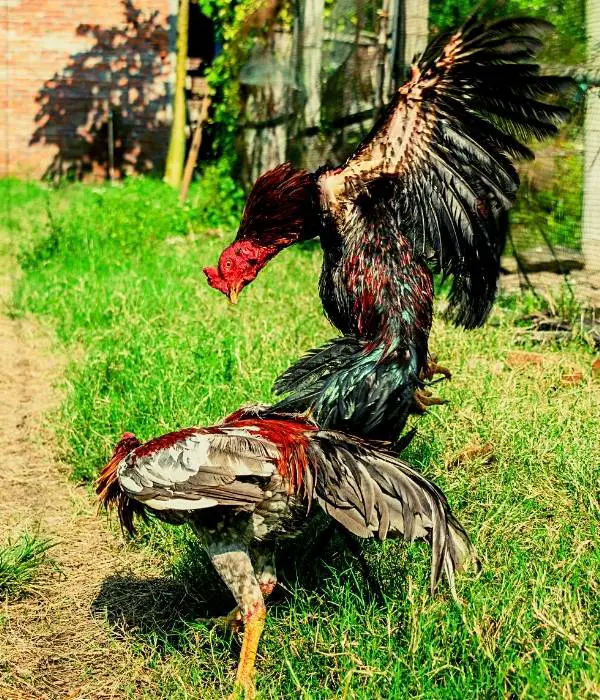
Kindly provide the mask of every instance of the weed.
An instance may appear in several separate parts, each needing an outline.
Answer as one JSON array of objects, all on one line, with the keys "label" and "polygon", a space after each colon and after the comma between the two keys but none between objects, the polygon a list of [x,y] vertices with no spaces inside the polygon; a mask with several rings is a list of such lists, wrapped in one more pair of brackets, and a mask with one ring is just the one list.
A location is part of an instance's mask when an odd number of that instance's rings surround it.
[{"label": "weed", "polygon": [[17,260],[23,270],[35,269],[46,263],[58,252],[60,243],[59,232],[53,227],[48,234],[37,241],[30,247],[22,246],[17,256]]},{"label": "weed", "polygon": [[0,548],[0,598],[16,598],[30,591],[34,587],[42,569],[52,563],[47,553],[56,543],[48,539],[42,538],[35,534],[24,533],[21,534],[17,540],[13,542],[9,540],[6,545]]}]

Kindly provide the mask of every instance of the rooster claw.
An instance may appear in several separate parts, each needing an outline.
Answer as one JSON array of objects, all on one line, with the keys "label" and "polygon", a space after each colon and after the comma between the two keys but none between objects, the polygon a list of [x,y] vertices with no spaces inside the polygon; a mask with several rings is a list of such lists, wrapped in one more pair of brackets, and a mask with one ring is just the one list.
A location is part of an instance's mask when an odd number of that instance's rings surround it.
[{"label": "rooster claw", "polygon": [[242,613],[239,607],[234,608],[228,615],[209,618],[197,618],[197,622],[207,623],[220,628],[224,631],[229,631],[233,633],[239,633],[243,625]]},{"label": "rooster claw", "polygon": [[426,367],[423,371],[423,378],[426,380],[432,380],[435,375],[438,374],[443,375],[445,378],[450,380],[452,376],[451,372],[445,367],[437,364],[437,359],[435,356],[431,356],[428,362]]},{"label": "rooster claw", "polygon": [[418,413],[425,413],[430,405],[442,405],[446,403],[446,400],[432,394],[432,392],[426,389],[419,389],[414,392],[413,398],[415,406]]}]

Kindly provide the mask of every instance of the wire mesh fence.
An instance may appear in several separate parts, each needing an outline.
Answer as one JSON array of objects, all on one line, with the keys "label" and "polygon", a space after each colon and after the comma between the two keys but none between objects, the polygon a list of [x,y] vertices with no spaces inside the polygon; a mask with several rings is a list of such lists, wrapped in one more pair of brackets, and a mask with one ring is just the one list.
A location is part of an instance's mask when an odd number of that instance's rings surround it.
[{"label": "wire mesh fence", "polygon": [[277,28],[263,41],[258,43],[241,74],[246,119],[243,128],[244,177],[249,185],[264,170],[285,158],[312,170],[325,162],[341,161],[350,154],[389,99],[396,77],[397,41],[391,27],[397,25],[399,3],[386,0],[367,2],[363,0],[302,0],[295,5],[296,12],[290,26]]},{"label": "wire mesh fence", "polygon": [[[427,3],[395,0],[299,0],[288,26],[277,26],[264,41],[258,42],[241,76],[245,109],[240,149],[243,156],[243,178],[249,186],[260,173],[285,159],[312,170],[326,163],[341,163],[353,150],[372,125],[404,78],[412,55],[424,48],[428,37]],[[576,65],[555,63],[542,66],[545,72],[571,75],[580,87],[573,101],[574,113],[571,123],[555,138],[535,146],[536,160],[519,165],[522,183],[516,208],[511,212],[511,235],[504,262],[507,287],[559,284],[567,273],[585,302],[600,308],[600,95],[600,55],[600,51],[592,51],[591,39],[587,62]]]}]

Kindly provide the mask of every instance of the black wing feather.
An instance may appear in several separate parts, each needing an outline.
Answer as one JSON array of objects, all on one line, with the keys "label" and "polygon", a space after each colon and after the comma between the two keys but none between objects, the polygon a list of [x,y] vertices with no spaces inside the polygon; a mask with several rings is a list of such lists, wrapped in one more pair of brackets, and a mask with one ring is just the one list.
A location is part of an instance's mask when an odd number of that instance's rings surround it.
[{"label": "black wing feather", "polygon": [[[392,213],[378,228],[395,236],[401,221],[401,234],[410,241],[416,254],[429,258],[432,253],[441,272],[454,278],[449,307],[455,322],[470,328],[483,323],[495,297],[505,230],[504,214],[513,203],[520,180],[511,159],[534,157],[524,141],[552,136],[569,117],[570,111],[556,102],[556,98],[574,90],[574,82],[568,78],[539,75],[539,66],[532,62],[553,26],[547,21],[523,16],[484,23],[475,14],[456,33],[449,32],[433,40],[413,66],[411,78],[400,88],[386,113],[343,167],[321,172],[318,182],[335,215],[346,216],[348,202],[356,201],[366,189],[373,198],[390,197],[389,182],[395,183]],[[348,237],[354,234],[353,226],[340,227]]]}]

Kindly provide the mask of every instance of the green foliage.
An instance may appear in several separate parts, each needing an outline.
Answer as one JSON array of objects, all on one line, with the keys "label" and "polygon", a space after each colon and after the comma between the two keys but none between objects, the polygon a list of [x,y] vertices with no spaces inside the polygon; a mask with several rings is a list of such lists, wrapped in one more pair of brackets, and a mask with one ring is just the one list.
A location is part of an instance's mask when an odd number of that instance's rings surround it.
[{"label": "green foliage", "polygon": [[[268,28],[250,29],[248,20],[261,5],[261,0],[241,0],[235,3],[228,0],[198,0],[202,12],[213,19],[222,49],[207,73],[208,81],[215,93],[213,122],[217,125],[216,138],[217,152],[227,170],[234,174],[237,157],[236,148],[241,111],[239,75],[252,47]],[[529,14],[549,19],[556,25],[556,31],[549,39],[542,60],[565,63],[585,61],[585,29],[584,0],[507,0],[507,2],[488,3],[486,9],[487,16],[499,18],[517,14]],[[430,11],[430,30],[435,33],[458,25],[474,10],[473,0],[431,0],[429,5]],[[285,5],[279,19],[289,22],[291,9]],[[331,11],[332,2],[326,2],[326,13]]]},{"label": "green foliage", "polygon": [[[515,347],[514,321],[522,310],[519,302],[497,307],[488,326],[468,333],[436,322],[431,346],[454,379],[434,388],[449,404],[435,407],[419,421],[419,431],[405,457],[443,488],[453,508],[474,538],[483,561],[482,574],[460,574],[457,589],[463,605],[458,608],[444,586],[434,599],[427,594],[430,549],[425,544],[367,543],[363,551],[385,595],[380,601],[341,539],[330,539],[315,552],[295,543],[287,549],[287,593],[276,592],[260,648],[257,675],[259,698],[410,698],[585,697],[600,684],[600,637],[598,584],[600,569],[597,493],[600,420],[597,383],[591,377],[592,352],[575,343],[544,353],[544,364],[512,368],[506,357]],[[277,257],[233,307],[206,284],[200,268],[215,261],[231,234],[208,233],[198,207],[180,206],[174,193],[161,183],[136,179],[118,187],[66,187],[58,191],[12,182],[9,187],[19,210],[6,218],[15,245],[25,236],[33,250],[37,238],[48,235],[46,205],[53,213],[60,244],[41,265],[23,269],[14,304],[53,323],[62,350],[76,359],[68,367],[66,380],[70,390],[55,422],[76,478],[91,478],[105,462],[118,435],[127,428],[143,439],[184,425],[209,423],[244,403],[269,399],[272,378],[302,352],[334,334],[322,317],[316,287],[321,255],[316,246],[297,247]],[[183,699],[201,695],[208,700],[226,697],[231,689],[239,646],[197,618],[197,611],[174,626],[115,633],[138,654],[143,682],[134,670],[115,692],[127,697]],[[144,543],[167,561],[168,567],[202,601],[223,590],[185,534],[173,528],[153,526],[144,532]],[[451,459],[474,442],[493,445],[493,459],[456,463]],[[580,385],[564,385],[561,376],[578,368],[584,376]],[[223,614],[233,602],[225,597],[211,613]],[[202,200],[202,190],[193,190],[191,199]],[[0,199],[9,186],[0,181]]]},{"label": "green foliage", "polygon": [[227,0],[198,0],[201,11],[214,21],[218,40],[221,44],[221,51],[207,71],[206,76],[209,84],[215,93],[213,121],[218,125],[217,142],[220,157],[231,174],[235,170],[236,154],[236,142],[241,111],[239,73],[257,37],[247,27],[248,18],[263,5],[262,0],[241,0],[234,2]]},{"label": "green foliage", "polygon": [[[484,4],[487,16],[499,18],[525,14],[549,20],[555,25],[556,31],[549,40],[548,47],[544,52],[543,59],[563,63],[577,63],[585,60],[586,43],[585,20],[585,0],[507,0],[503,2],[489,2]],[[430,24],[433,31],[445,30],[456,26],[466,19],[478,5],[470,0],[429,0]]]},{"label": "green foliage", "polygon": [[232,177],[230,165],[223,158],[215,162],[204,166],[191,194],[190,203],[190,209],[194,212],[194,216],[205,228],[221,228],[229,231],[237,228],[244,203],[244,193],[242,189]]},{"label": "green foliage", "polygon": [[48,539],[41,538],[37,535],[22,533],[18,539],[13,542],[9,540],[6,545],[0,548],[0,598],[16,598],[31,590],[33,585],[40,573],[40,569],[51,563],[47,553],[56,544]]},{"label": "green foliage", "polygon": [[17,259],[22,269],[27,270],[36,269],[49,261],[57,254],[60,244],[60,231],[51,224],[49,226],[50,230],[47,235],[41,237],[29,247],[23,245],[17,255]]},{"label": "green foliage", "polygon": [[430,0],[429,5],[429,15],[430,29],[434,31],[444,31],[456,27],[468,17],[473,10],[473,3],[469,0]]},{"label": "green foliage", "polygon": [[551,245],[568,247],[578,249],[581,244],[583,173],[583,155],[576,151],[575,144],[564,142],[562,148],[568,152],[554,159],[552,181],[543,189],[539,189],[525,179],[521,186],[515,207],[511,212],[512,234],[518,250],[539,246],[545,247],[548,240]]}]

